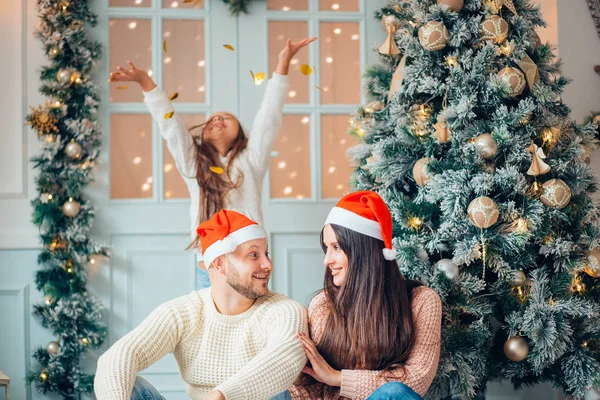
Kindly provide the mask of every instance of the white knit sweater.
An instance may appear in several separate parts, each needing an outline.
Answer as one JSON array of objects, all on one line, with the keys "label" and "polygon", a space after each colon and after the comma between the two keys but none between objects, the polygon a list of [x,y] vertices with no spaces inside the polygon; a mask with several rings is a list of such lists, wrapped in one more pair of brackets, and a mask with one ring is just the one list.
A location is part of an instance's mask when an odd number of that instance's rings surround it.
[{"label": "white knit sweater", "polygon": [[285,296],[271,292],[260,298],[246,311],[238,315],[222,315],[215,309],[210,287],[167,302],[158,307],[136,328],[118,341],[99,358],[94,385],[97,400],[129,400],[137,373],[148,367],[170,352],[174,353],[190,399],[202,399],[206,394],[215,389],[221,391],[228,400],[244,399],[251,400],[268,399],[288,389],[299,374],[306,362],[305,352],[296,336],[298,332],[307,332],[307,316],[303,306]]},{"label": "white knit sweater", "polygon": [[[248,146],[233,162],[231,176],[234,182],[239,175],[239,171],[243,171],[245,177],[242,184],[237,190],[231,190],[225,200],[226,208],[242,213],[262,226],[261,191],[264,177],[269,166],[273,141],[281,126],[283,105],[286,97],[289,85],[289,79],[287,75],[280,75],[274,72],[272,78],[268,81],[263,100],[248,136]],[[166,143],[189,190],[191,202],[190,207],[191,235],[195,238],[198,221],[200,198],[200,191],[196,176],[195,146],[194,141],[186,126],[176,112],[171,119],[165,119],[165,114],[174,110],[168,96],[157,87],[152,90],[144,93],[144,100],[153,117],[158,123],[160,132]],[[228,155],[220,157],[222,165],[228,165]]]}]

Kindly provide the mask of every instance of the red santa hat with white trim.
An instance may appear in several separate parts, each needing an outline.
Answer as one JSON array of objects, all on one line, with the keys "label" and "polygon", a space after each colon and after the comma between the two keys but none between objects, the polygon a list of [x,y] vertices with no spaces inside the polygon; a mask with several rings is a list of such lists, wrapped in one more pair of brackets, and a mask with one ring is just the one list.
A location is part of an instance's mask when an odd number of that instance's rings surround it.
[{"label": "red santa hat with white trim", "polygon": [[376,192],[370,191],[361,191],[350,193],[343,197],[330,212],[325,223],[339,225],[357,232],[384,241],[383,255],[386,260],[394,260],[397,254],[392,245],[392,218],[389,209],[383,200]]},{"label": "red santa hat with white trim", "polygon": [[215,259],[222,255],[234,252],[237,246],[248,241],[267,237],[266,232],[254,221],[242,214],[231,210],[221,210],[213,215],[210,219],[203,222],[199,225],[196,231],[200,238],[204,263],[208,268]]}]

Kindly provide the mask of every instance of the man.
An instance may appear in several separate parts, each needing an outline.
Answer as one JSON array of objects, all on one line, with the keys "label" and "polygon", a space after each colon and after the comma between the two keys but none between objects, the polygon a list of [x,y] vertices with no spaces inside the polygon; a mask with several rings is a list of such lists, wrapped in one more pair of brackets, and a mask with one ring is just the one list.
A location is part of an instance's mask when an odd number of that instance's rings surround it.
[{"label": "man", "polygon": [[155,399],[162,400],[160,393],[146,381],[136,376],[138,372],[148,367],[170,352],[174,354],[190,398],[207,400],[268,399],[281,393],[277,398],[289,398],[287,391],[306,363],[305,353],[295,334],[307,331],[307,319],[304,307],[282,295],[270,292],[267,285],[272,271],[265,231],[253,221],[235,211],[221,210],[198,227],[205,264],[209,267],[210,287],[170,301],[159,306],[135,329],[115,343],[99,360],[95,381],[95,392],[98,400]]}]

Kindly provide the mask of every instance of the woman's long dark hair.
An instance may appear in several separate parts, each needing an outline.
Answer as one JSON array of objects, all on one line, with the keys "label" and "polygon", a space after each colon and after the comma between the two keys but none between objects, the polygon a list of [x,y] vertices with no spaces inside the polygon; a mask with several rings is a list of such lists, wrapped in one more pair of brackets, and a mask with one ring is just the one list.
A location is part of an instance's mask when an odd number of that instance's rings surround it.
[{"label": "woman's long dark hair", "polygon": [[[389,370],[402,366],[408,358],[414,346],[415,336],[411,306],[412,298],[412,289],[420,284],[415,281],[409,281],[401,274],[395,260],[389,261],[384,258],[382,251],[384,247],[383,241],[361,234],[339,225],[331,224],[339,246],[348,258],[348,268],[345,281],[340,287],[334,285],[331,270],[327,267],[324,280],[324,291],[328,316],[321,340],[317,347],[322,356],[335,370],[354,369],[381,370],[384,377]],[[321,231],[321,242],[324,252],[327,252]],[[338,389],[330,388],[333,394]]]},{"label": "woman's long dark hair", "polygon": [[[197,225],[198,224],[209,219],[217,212],[225,207],[225,199],[230,190],[240,187],[243,182],[244,176],[243,171],[238,171],[238,176],[234,183],[231,178],[232,166],[234,161],[237,157],[247,146],[248,139],[240,123],[237,135],[229,152],[231,153],[227,165],[222,165],[217,151],[213,145],[203,140],[196,147],[196,177],[200,190],[200,199]],[[221,167],[226,173],[218,174],[210,170],[211,167]],[[199,238],[198,235],[188,248],[199,246]],[[190,131],[197,128],[202,128],[210,122],[210,120],[204,124],[191,127]]]}]

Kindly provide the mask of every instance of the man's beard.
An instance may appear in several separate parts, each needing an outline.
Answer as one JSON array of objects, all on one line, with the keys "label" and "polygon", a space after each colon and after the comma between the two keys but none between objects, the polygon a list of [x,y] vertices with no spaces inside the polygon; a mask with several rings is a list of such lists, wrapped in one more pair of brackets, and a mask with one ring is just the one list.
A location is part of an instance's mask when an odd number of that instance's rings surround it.
[{"label": "man's beard", "polygon": [[267,293],[261,293],[254,289],[251,282],[244,284],[241,282],[241,278],[237,270],[228,261],[228,265],[226,271],[226,281],[233,289],[246,298],[255,300],[265,295]]}]

